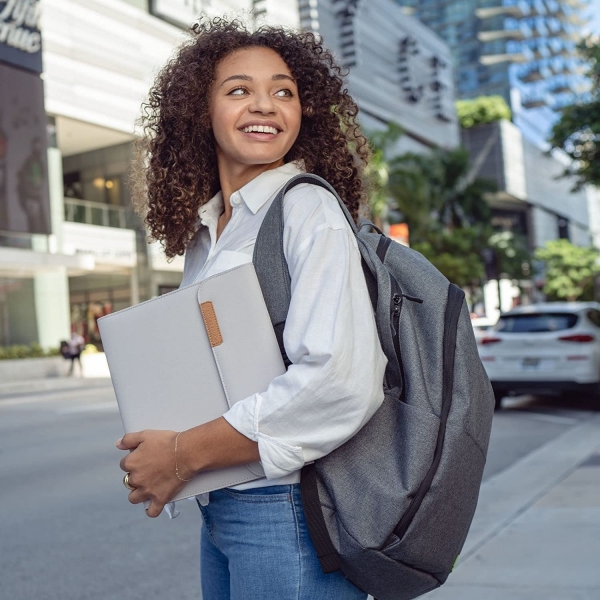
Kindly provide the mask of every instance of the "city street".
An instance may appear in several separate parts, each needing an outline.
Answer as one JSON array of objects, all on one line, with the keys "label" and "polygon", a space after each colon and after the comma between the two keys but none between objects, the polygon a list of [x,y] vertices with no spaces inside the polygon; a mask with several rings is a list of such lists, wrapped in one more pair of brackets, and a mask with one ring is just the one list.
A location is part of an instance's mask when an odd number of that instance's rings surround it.
[{"label": "city street", "polygon": [[[121,454],[112,444],[121,434],[121,426],[111,386],[97,386],[0,396],[0,541],[0,597],[12,600],[91,600],[175,598],[182,599],[200,598],[198,579],[198,551],[199,511],[193,502],[183,502],[180,517],[171,522],[164,514],[154,521],[144,516],[142,507],[128,505],[118,464]],[[551,451],[555,443],[573,447],[586,436],[584,429],[600,417],[600,406],[580,398],[548,399],[524,397],[506,401],[506,410],[496,415],[480,508],[491,512],[476,522],[463,554],[465,562],[443,590],[432,595],[447,598],[481,598],[483,587],[471,596],[465,593],[465,576],[475,567],[480,573],[486,562],[471,565],[495,536],[500,536],[507,524],[498,525],[497,505],[498,491],[493,489],[494,481],[502,482],[506,503],[514,502],[519,515],[532,502],[521,496],[534,484],[542,453]],[[556,476],[566,470],[567,451],[557,457]],[[522,563],[524,554],[515,548],[515,571],[531,566]],[[528,468],[532,480],[525,483],[517,476],[521,464]],[[548,524],[546,537],[538,543],[551,545],[553,528]],[[560,599],[593,598],[584,594],[555,596]],[[510,565],[510,554],[506,552],[495,560]],[[509,594],[500,597],[529,599],[535,596]],[[600,548],[600,540],[596,534],[595,565]],[[588,582],[599,576],[595,573],[587,573]],[[539,480],[540,490],[550,483]],[[538,456],[530,468],[526,462]],[[495,526],[493,531],[486,531],[487,524]],[[538,542],[530,536],[529,546]]]}]

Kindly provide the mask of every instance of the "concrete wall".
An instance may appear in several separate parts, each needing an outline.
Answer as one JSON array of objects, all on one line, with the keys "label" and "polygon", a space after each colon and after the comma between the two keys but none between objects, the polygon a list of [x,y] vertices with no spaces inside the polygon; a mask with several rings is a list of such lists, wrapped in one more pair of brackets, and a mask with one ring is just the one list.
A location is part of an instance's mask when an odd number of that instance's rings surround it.
[{"label": "concrete wall", "polygon": [[[400,124],[418,145],[419,149],[435,145],[449,148],[457,146],[460,140],[459,128],[455,112],[450,52],[445,42],[417,20],[407,16],[393,0],[361,0],[349,2],[326,0],[299,0],[303,28],[314,29],[323,37],[325,45],[332,49],[339,62],[350,67],[348,79],[350,92],[360,105],[362,119],[366,123],[374,117],[380,123],[370,128],[380,128],[387,122],[394,121]],[[402,41],[411,39],[410,58],[404,65],[400,58]],[[351,5],[356,6],[352,18],[344,20],[341,11]],[[435,56],[443,64],[435,74],[431,61]],[[423,85],[423,95],[411,100],[412,92]],[[443,88],[439,94],[431,88],[434,81],[438,81]],[[438,118],[437,114],[443,114],[448,120]]]},{"label": "concrete wall", "polygon": [[[590,221],[589,217],[587,196],[585,190],[578,192],[571,191],[575,181],[560,177],[564,169],[564,164],[552,156],[550,156],[526,140],[523,140],[527,195],[527,200],[536,207],[550,211],[568,219],[572,228],[588,230]],[[579,237],[574,231],[573,234]],[[589,243],[589,238],[585,243]]]},{"label": "concrete wall", "polygon": [[177,44],[185,38],[183,31],[121,0],[44,0],[41,26],[44,38],[43,52],[46,112],[118,131],[131,133],[142,102],[159,67],[164,64]]},{"label": "concrete wall", "polygon": [[490,178],[498,183],[500,194],[496,202],[503,202],[506,207],[531,207],[531,242],[534,247],[541,246],[548,241],[559,237],[558,219],[563,216],[568,222],[568,238],[575,244],[585,246],[591,244],[594,231],[600,242],[600,201],[595,190],[589,189],[573,192],[573,179],[560,178],[565,166],[560,156],[549,155],[523,137],[516,126],[507,121],[503,121],[471,128],[462,132],[462,144],[469,150],[472,162],[476,167],[476,176]]}]

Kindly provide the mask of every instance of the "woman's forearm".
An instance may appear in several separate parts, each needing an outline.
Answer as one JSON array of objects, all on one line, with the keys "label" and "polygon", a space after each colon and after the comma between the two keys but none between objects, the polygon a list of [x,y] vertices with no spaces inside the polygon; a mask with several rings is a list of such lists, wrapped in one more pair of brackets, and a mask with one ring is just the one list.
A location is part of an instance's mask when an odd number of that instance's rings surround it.
[{"label": "woman's forearm", "polygon": [[177,452],[177,461],[180,475],[187,480],[204,470],[222,468],[261,460],[258,449],[258,443],[251,440],[239,432],[221,417],[205,424],[181,432],[178,439]]}]

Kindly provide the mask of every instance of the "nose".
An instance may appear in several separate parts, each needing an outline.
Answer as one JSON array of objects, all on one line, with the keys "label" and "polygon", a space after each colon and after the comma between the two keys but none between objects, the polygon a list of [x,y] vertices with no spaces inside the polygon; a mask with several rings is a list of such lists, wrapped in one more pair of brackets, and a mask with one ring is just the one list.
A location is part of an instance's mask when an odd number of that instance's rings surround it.
[{"label": "nose", "polygon": [[257,92],[253,97],[253,101],[249,108],[250,112],[257,112],[263,114],[272,114],[276,113],[276,106],[269,92]]}]

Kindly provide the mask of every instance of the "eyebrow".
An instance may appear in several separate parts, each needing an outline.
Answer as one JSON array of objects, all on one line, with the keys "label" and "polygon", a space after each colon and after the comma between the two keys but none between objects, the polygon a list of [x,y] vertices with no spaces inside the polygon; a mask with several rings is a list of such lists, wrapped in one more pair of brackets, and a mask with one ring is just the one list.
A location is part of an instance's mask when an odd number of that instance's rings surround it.
[{"label": "eyebrow", "polygon": [[[233,75],[225,79],[221,84],[222,87],[226,82],[233,80],[253,81],[253,78],[247,75],[241,74]],[[274,81],[285,80],[289,80],[296,84],[295,79],[289,75],[283,74],[275,74],[270,78]]]}]

